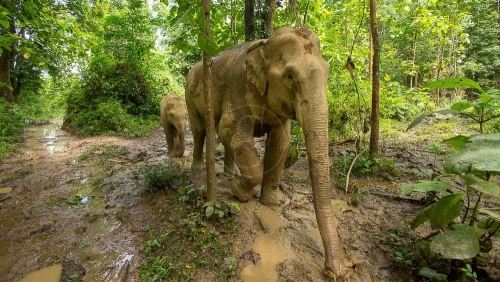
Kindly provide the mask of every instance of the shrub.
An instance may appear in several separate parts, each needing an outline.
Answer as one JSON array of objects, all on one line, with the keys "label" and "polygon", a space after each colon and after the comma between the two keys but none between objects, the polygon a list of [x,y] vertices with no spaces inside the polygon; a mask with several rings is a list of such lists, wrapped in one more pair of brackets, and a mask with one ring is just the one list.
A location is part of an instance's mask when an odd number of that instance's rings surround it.
[{"label": "shrub", "polygon": [[144,174],[143,185],[145,192],[155,192],[159,190],[164,189],[168,187],[175,189],[177,189],[184,185],[186,180],[186,176],[181,166],[175,162],[169,161],[166,165],[160,164],[150,165],[146,166],[141,169],[143,176]]},{"label": "shrub", "polygon": [[23,114],[19,106],[14,104],[7,106],[3,98],[0,98],[0,160],[6,157],[16,147],[15,144],[22,141],[22,134],[23,128],[28,120],[25,119]]}]

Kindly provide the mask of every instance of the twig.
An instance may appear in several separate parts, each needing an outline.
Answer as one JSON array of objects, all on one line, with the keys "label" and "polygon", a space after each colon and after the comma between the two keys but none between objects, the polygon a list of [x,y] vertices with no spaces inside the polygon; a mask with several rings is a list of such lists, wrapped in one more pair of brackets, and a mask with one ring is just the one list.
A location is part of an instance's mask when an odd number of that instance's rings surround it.
[{"label": "twig", "polygon": [[347,139],[341,141],[331,142],[330,141],[329,146],[334,146],[341,145],[347,143],[352,143],[356,141],[356,139],[354,138],[350,138],[348,139]]},{"label": "twig", "polygon": [[346,178],[346,185],[345,190],[346,194],[348,192],[348,188],[349,182],[350,174],[354,165],[356,161],[359,157],[360,156],[366,151],[368,150],[366,149],[358,153],[354,159],[351,164],[348,172]]},{"label": "twig", "polygon": [[378,190],[374,189],[376,190],[369,190],[369,193],[373,195],[388,197],[399,200],[402,200],[412,202],[416,204],[420,204],[422,200],[413,198],[400,195],[396,193],[385,191]]},{"label": "twig", "polygon": [[500,208],[482,208],[483,210],[494,211],[500,211]]},{"label": "twig", "polygon": [[2,202],[12,197],[10,196],[12,195],[6,195],[1,197],[0,198],[0,202]]},{"label": "twig", "polygon": [[310,3],[310,0],[308,0],[305,10],[304,14],[303,25],[304,27],[308,25],[306,25],[307,19],[307,15]]},{"label": "twig", "polygon": [[438,230],[431,231],[431,232],[427,234],[422,236],[423,239],[428,239],[432,237],[441,233],[442,232],[441,229],[436,229]]}]

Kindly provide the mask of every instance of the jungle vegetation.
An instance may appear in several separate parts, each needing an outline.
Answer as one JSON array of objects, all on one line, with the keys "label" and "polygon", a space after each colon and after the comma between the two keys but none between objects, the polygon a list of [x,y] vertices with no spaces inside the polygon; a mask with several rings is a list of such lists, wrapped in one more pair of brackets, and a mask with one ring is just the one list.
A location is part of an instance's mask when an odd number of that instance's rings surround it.
[{"label": "jungle vegetation", "polygon": [[[171,90],[183,95],[184,79],[191,66],[201,60],[199,23],[203,12],[200,0],[172,0],[152,1],[130,0],[0,0],[0,159],[14,149],[24,126],[34,121],[56,117],[63,118],[65,127],[83,135],[110,134],[132,137],[146,134],[158,125],[158,101]],[[394,121],[409,122],[417,116],[457,101],[478,99],[470,90],[428,90],[424,86],[433,81],[446,78],[466,77],[475,81],[485,89],[500,87],[500,27],[498,2],[485,0],[447,1],[427,0],[378,0],[377,4],[378,36],[380,47],[380,116],[382,124]],[[232,45],[254,38],[262,38],[281,26],[306,26],[321,37],[323,55],[330,65],[328,88],[331,140],[360,136],[370,116],[371,98],[370,65],[371,56],[369,2],[363,1],[306,0],[248,1],[214,0],[210,3],[212,40],[205,43],[214,55]],[[348,56],[355,67],[352,75],[345,69]],[[488,132],[500,131],[500,123],[490,122]],[[250,33],[245,27],[250,25],[254,28]],[[249,7],[254,9],[249,16]],[[272,13],[271,29],[269,20]]]}]

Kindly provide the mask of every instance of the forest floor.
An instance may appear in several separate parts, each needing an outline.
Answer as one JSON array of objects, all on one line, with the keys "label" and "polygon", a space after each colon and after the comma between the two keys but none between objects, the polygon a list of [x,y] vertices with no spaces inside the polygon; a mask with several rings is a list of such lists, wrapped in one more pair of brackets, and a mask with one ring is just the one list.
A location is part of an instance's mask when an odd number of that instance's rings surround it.
[{"label": "forest floor", "polygon": [[[15,281],[35,281],[33,277],[56,277],[62,273],[61,281],[141,281],[140,272],[150,234],[164,219],[164,209],[175,209],[159,204],[176,193],[170,189],[146,195],[141,187],[140,168],[146,165],[163,164],[167,161],[165,140],[161,126],[147,137],[132,139],[102,136],[92,137],[78,137],[61,130],[61,119],[29,126],[25,129],[24,142],[17,152],[0,164],[0,282]],[[416,243],[432,230],[425,224],[413,231],[407,223],[424,207],[418,203],[423,196],[401,197],[399,185],[430,178],[433,172],[440,170],[444,149],[437,155],[429,148],[429,144],[450,133],[450,128],[426,124],[413,131],[381,137],[381,158],[394,158],[395,173],[380,172],[361,177],[351,176],[348,194],[339,189],[332,189],[332,204],[345,257],[362,263],[349,272],[349,277],[337,281],[415,281],[424,280],[416,274],[422,265],[414,265],[421,253]],[[296,164],[284,170],[281,190],[286,197],[282,205],[274,207],[261,206],[257,198],[240,205],[241,210],[236,216],[238,227],[236,236],[232,236],[234,247],[230,256],[237,259],[237,274],[233,281],[332,281],[322,273],[324,259],[323,248],[315,217],[306,155],[302,156]],[[223,157],[217,156],[218,198],[234,202],[228,187],[231,180],[222,173]],[[190,177],[199,179],[201,175],[190,175],[192,137],[188,136],[185,157],[178,161]],[[498,254],[494,249],[486,263],[490,281],[498,278]],[[337,156],[354,151],[352,143],[331,147],[331,156]],[[205,273],[200,269],[193,281],[214,281],[215,274]],[[458,269],[439,269],[451,278]],[[263,153],[262,140],[257,139],[258,152]]]}]

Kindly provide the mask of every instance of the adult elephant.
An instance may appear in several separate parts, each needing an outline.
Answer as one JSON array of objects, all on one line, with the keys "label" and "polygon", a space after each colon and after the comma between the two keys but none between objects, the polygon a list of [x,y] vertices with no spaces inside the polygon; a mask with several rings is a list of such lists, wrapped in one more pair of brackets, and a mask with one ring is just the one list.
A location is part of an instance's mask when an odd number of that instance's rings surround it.
[{"label": "adult elephant", "polygon": [[[284,27],[277,30],[271,38],[249,42],[234,46],[213,58],[211,84],[214,114],[218,135],[225,148],[225,172],[235,173],[234,163],[241,174],[235,177],[232,184],[232,194],[243,203],[252,197],[254,187],[262,182],[260,202],[265,205],[276,204],[279,199],[278,189],[289,143],[291,119],[298,121],[303,130],[306,141],[316,216],[325,251],[325,273],[332,277],[343,273],[343,265],[341,259],[337,231],[331,207],[331,187],[329,177],[328,136],[328,109],[326,97],[326,88],[329,65],[320,55],[320,40],[311,30]],[[194,145],[192,169],[203,169],[203,148],[206,134],[205,129],[206,105],[204,101],[203,66],[199,63],[190,70],[187,78],[186,93],[186,101],[194,139]],[[254,143],[253,136],[261,136],[267,133],[266,149],[262,169]]]}]

